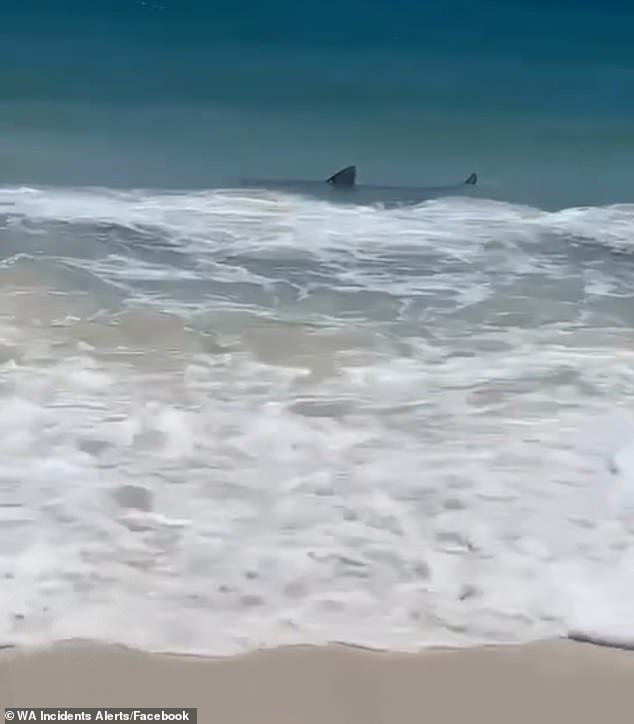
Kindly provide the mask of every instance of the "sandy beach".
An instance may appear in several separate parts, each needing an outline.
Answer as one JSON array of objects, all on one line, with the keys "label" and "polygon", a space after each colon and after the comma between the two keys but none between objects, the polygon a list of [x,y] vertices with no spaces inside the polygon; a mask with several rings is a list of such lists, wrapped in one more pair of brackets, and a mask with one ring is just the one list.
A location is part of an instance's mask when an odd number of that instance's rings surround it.
[{"label": "sandy beach", "polygon": [[383,724],[431,722],[489,724],[566,723],[584,724],[632,722],[634,703],[634,653],[566,640],[558,640],[515,646],[477,648],[465,650],[434,650],[411,655],[366,650],[347,646],[283,648],[224,658],[148,654],[119,647],[71,641],[40,649],[7,649],[0,655],[0,700],[4,706],[37,706],[198,707],[198,721],[228,724]]}]

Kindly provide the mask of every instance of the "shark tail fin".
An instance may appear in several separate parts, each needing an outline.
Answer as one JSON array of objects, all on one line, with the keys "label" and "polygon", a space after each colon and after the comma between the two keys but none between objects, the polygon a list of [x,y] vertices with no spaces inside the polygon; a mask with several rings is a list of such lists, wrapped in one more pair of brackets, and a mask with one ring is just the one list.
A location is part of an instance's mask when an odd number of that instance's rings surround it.
[{"label": "shark tail fin", "polygon": [[467,185],[476,185],[477,181],[478,181],[478,177],[476,173],[471,173],[465,181],[464,183]]},{"label": "shark tail fin", "polygon": [[327,183],[338,188],[350,188],[354,186],[356,181],[356,166],[353,165],[343,168],[327,179]]}]

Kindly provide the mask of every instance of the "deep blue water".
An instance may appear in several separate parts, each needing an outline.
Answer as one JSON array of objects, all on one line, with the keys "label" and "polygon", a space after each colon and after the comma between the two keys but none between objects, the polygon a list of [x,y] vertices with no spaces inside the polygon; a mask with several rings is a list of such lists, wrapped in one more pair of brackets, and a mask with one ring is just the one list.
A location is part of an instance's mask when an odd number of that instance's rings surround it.
[{"label": "deep blue water", "polygon": [[[570,635],[630,646],[634,640],[634,413],[634,292],[634,3],[370,0],[197,3],[185,0],[5,0],[0,3],[0,523],[0,644],[91,637],[157,650],[220,654],[276,644],[333,640],[389,648],[510,642]],[[337,204],[289,193],[218,189],[242,177],[318,179],[356,162],[362,183],[445,186],[478,171],[481,181],[474,193],[530,206],[453,196],[398,208]]]},{"label": "deep blue water", "polygon": [[95,2],[34,0],[3,4],[0,16],[0,183],[79,184],[166,187],[205,187],[245,176],[321,178],[347,162],[359,164],[362,182],[407,184],[450,183],[477,169],[488,196],[551,206],[633,200],[634,143],[634,6],[613,2],[432,2],[407,0],[352,0],[314,4],[278,0],[273,3],[115,0]]}]

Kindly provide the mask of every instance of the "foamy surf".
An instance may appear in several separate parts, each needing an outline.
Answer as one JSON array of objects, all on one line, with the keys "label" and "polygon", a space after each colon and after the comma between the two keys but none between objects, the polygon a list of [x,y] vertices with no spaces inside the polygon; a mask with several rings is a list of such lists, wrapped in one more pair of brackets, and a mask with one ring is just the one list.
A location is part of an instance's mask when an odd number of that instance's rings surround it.
[{"label": "foamy surf", "polygon": [[78,636],[108,639],[152,649],[228,653],[271,644],[333,640],[410,650],[430,645],[520,641],[570,633],[617,642],[631,640],[633,592],[627,576],[634,536],[628,448],[634,425],[629,399],[634,386],[629,246],[634,230],[634,206],[583,208],[552,212],[480,199],[444,198],[398,209],[340,206],[296,196],[228,190],[186,193],[5,187],[0,194],[4,258],[0,266],[0,389],[4,413],[0,420],[0,641],[10,643]]}]

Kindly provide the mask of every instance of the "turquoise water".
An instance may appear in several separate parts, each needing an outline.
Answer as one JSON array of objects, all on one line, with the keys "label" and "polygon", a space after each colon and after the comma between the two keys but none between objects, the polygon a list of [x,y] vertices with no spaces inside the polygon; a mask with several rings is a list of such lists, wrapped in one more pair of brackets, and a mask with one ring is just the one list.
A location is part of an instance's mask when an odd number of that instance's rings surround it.
[{"label": "turquoise water", "polygon": [[[146,648],[229,654],[268,645],[336,640],[395,649],[524,641],[573,633],[611,643],[634,642],[634,183],[634,7],[614,2],[435,2],[392,0],[244,3],[189,2],[185,0],[0,2],[0,645],[76,637],[112,640]],[[311,187],[237,188],[239,178],[321,180],[349,163],[357,163],[362,184],[431,186],[456,184],[476,170],[481,183],[401,206],[368,202],[373,194],[339,197],[301,192]]]},{"label": "turquoise water", "polygon": [[363,182],[405,184],[450,183],[475,168],[492,197],[556,206],[631,200],[631,168],[634,157],[634,53],[629,35],[634,13],[625,3],[599,3],[406,2],[324,2],[318,8],[300,3],[128,2],[29,2],[2,9],[0,37],[0,180],[4,182],[169,187],[206,187],[244,176],[322,178],[344,164],[358,163]]}]

